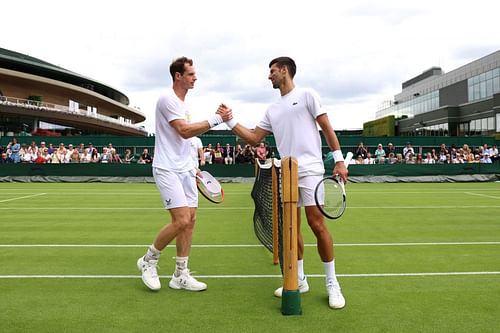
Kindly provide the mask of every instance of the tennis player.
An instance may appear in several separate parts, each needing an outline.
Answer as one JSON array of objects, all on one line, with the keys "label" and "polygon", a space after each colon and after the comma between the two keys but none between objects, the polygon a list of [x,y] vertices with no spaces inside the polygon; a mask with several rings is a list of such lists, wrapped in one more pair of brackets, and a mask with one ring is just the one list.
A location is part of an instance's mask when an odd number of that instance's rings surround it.
[{"label": "tennis player", "polygon": [[207,289],[207,285],[195,279],[188,268],[188,259],[190,252],[198,202],[196,179],[197,169],[191,157],[191,138],[201,134],[228,119],[229,111],[221,111],[204,121],[193,123],[188,122],[189,114],[185,100],[187,92],[193,88],[197,79],[193,61],[183,56],[173,61],[169,68],[173,81],[172,89],[159,98],[156,107],[155,149],[153,163],[153,175],[164,205],[169,212],[172,220],[161,229],[146,254],[138,259],[137,266],[142,273],[142,280],[147,287],[153,290],[159,290],[161,286],[157,270],[158,261],[161,252],[172,240],[176,239],[176,263],[175,270],[169,283],[169,287],[175,289],[184,289],[192,291],[201,291]]},{"label": "tennis player", "polygon": [[[298,215],[298,268],[299,290],[302,294],[310,289],[304,271],[303,261],[304,245],[302,235],[300,231],[300,207],[304,207],[308,223],[317,239],[317,248],[325,269],[326,277],[326,287],[329,298],[329,307],[336,309],[345,307],[345,301],[335,271],[335,264],[332,237],[324,221],[324,217],[316,205],[314,197],[315,187],[322,178],[325,172],[322,157],[321,140],[317,125],[321,128],[328,144],[334,155],[335,160],[334,175],[338,175],[346,182],[348,173],[343,161],[343,157],[338,139],[331,125],[326,112],[321,105],[319,96],[313,89],[296,87],[293,80],[296,70],[296,65],[293,59],[286,57],[280,57],[271,61],[269,65],[270,71],[269,78],[274,89],[279,89],[281,96],[278,100],[269,106],[263,118],[252,131],[240,124],[233,118],[226,123],[236,135],[255,145],[268,135],[273,133],[276,141],[279,154],[283,157],[290,156],[295,157],[298,162],[299,190]],[[223,114],[231,109],[222,104],[217,111]],[[278,297],[282,296],[282,286],[273,293]]]}]

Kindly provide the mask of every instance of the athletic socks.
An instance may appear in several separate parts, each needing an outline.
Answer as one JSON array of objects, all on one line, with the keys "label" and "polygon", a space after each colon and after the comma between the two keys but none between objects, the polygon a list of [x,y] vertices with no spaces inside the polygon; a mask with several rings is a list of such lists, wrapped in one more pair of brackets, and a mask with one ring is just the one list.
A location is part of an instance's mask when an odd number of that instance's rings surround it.
[{"label": "athletic socks", "polygon": [[299,281],[304,280],[305,276],[304,272],[303,259],[297,261],[298,263],[298,277]]},{"label": "athletic socks", "polygon": [[153,244],[150,246],[149,246],[148,250],[144,258],[145,261],[154,260],[159,260],[159,259],[161,252],[162,251],[157,250]]},{"label": "athletic socks", "polygon": [[177,278],[180,275],[183,270],[187,269],[188,265],[188,257],[182,257],[176,256],[176,269],[174,274]]},{"label": "athletic socks", "polygon": [[330,282],[338,283],[335,271],[335,260],[330,261],[332,262],[323,262],[324,267],[325,271],[326,278],[326,282],[327,286]]}]

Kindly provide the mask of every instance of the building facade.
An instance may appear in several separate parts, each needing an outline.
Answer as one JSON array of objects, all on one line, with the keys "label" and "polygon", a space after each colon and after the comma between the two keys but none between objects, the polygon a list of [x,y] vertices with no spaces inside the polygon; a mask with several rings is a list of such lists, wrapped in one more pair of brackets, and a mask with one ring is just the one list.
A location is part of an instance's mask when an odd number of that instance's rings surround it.
[{"label": "building facade", "polygon": [[402,84],[402,92],[396,95],[393,100],[386,103],[376,114],[377,120],[393,114],[396,118],[396,129],[397,135],[406,136],[488,136],[500,133],[500,50],[495,52],[445,74],[439,67],[434,67],[407,81]]},{"label": "building facade", "polygon": [[134,135],[147,136],[147,131],[139,124],[145,120],[145,116],[140,110],[130,107],[128,97],[121,92],[100,82],[51,64],[39,59],[12,51],[0,48],[0,136],[16,136],[25,134],[42,135],[98,135],[102,134],[115,135]]}]

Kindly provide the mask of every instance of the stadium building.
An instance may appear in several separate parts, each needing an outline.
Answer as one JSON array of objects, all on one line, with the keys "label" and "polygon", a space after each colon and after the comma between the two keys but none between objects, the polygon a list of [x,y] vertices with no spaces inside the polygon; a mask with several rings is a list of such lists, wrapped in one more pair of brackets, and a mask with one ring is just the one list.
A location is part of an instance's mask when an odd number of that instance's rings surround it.
[{"label": "stadium building", "polygon": [[440,67],[432,67],[421,74],[407,81],[402,83],[402,92],[396,95],[392,101],[386,101],[376,113],[376,119],[372,124],[382,123],[384,119],[391,118],[395,119],[395,135],[408,136],[485,136],[500,135],[500,50],[486,56],[447,73],[443,72]]},{"label": "stadium building", "polygon": [[139,124],[145,120],[144,114],[137,109],[130,107],[128,97],[121,92],[102,83],[46,62],[36,58],[5,49],[0,48],[0,136],[16,136],[30,133],[34,135],[105,135],[147,136],[146,130]]}]

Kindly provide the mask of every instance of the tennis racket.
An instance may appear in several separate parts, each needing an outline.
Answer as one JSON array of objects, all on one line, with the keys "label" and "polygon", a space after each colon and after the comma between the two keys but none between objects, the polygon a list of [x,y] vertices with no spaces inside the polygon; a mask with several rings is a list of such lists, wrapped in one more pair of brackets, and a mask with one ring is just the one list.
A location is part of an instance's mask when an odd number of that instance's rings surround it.
[{"label": "tennis racket", "polygon": [[197,174],[196,179],[197,187],[200,193],[208,200],[213,203],[219,204],[223,202],[224,198],[224,192],[220,184],[211,174],[206,171],[201,171],[201,176]]},{"label": "tennis racket", "polygon": [[[341,179],[337,177],[330,176],[322,179],[317,185],[315,189],[315,201],[318,208],[324,216],[330,219],[338,219],[344,213],[346,206],[346,195],[344,183]],[[348,167],[353,155],[351,152],[348,152],[344,161],[346,168]]]}]

